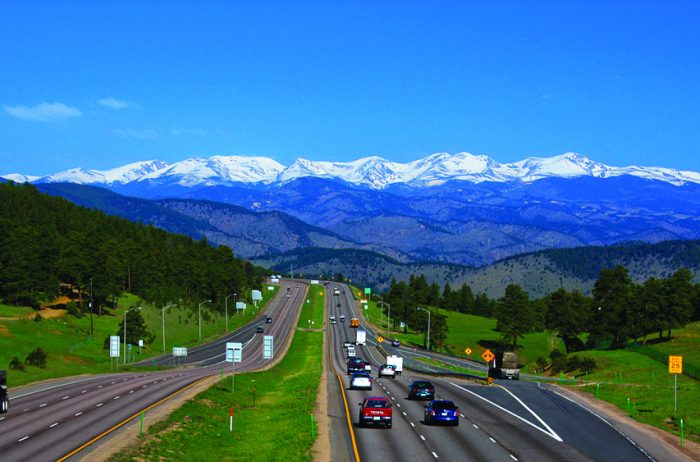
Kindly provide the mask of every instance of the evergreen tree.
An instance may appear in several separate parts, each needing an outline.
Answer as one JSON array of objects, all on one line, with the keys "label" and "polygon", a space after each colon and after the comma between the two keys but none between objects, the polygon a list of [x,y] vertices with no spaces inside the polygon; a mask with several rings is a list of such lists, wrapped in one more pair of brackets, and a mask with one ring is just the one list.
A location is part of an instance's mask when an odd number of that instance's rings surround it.
[{"label": "evergreen tree", "polygon": [[504,296],[498,301],[497,320],[497,324],[496,328],[501,332],[505,340],[512,341],[512,347],[514,351],[517,347],[517,339],[532,331],[534,326],[534,315],[528,294],[519,285],[511,284],[506,287]]}]

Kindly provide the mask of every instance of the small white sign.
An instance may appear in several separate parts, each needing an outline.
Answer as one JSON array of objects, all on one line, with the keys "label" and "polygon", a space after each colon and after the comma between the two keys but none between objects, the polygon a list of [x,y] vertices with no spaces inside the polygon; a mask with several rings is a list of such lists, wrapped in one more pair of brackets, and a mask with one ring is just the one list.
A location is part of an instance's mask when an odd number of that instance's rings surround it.
[{"label": "small white sign", "polygon": [[245,310],[246,308],[246,303],[244,302],[236,302],[236,309],[239,310]]},{"label": "small white sign", "polygon": [[187,348],[185,347],[173,347],[173,351],[172,355],[174,356],[181,357],[186,357],[187,355]]},{"label": "small white sign", "polygon": [[231,362],[240,363],[242,360],[242,343],[234,342],[226,342],[226,362]]},{"label": "small white sign", "polygon": [[270,278],[270,282],[273,283],[279,283],[279,278],[273,277],[274,278]]},{"label": "small white sign", "polygon": [[144,346],[144,342],[143,339],[139,339],[138,344],[139,347],[143,347]]},{"label": "small white sign", "polygon": [[368,302],[368,300],[366,299],[362,299],[360,300],[361,304],[367,304]]},{"label": "small white sign", "polygon": [[252,290],[251,295],[252,300],[254,301],[258,301],[262,300],[262,292],[258,290]]},{"label": "small white sign", "polygon": [[274,286],[268,286],[267,289],[269,291],[274,291],[275,287],[274,289]]},{"label": "small white sign", "polygon": [[110,357],[120,357],[120,336],[112,335],[114,336],[110,336]]},{"label": "small white sign", "polygon": [[310,283],[312,285],[317,285],[319,284],[319,280],[311,280]]},{"label": "small white sign", "polygon": [[264,336],[263,339],[263,359],[272,359],[273,355],[274,355],[273,344],[273,336]]}]

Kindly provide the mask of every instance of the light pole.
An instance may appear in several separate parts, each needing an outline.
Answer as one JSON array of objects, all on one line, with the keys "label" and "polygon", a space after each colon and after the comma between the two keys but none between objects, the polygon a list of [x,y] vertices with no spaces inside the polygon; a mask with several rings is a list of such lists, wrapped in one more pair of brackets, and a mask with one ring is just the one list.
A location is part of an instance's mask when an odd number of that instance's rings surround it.
[{"label": "light pole", "polygon": [[428,313],[428,321],[427,340],[427,349],[429,352],[430,348],[430,320],[431,312],[425,308],[417,307],[417,311],[418,310],[424,311]]},{"label": "light pole", "polygon": [[140,305],[139,307],[131,308],[127,309],[124,313],[124,327],[123,325],[124,331],[124,360],[123,362],[125,365],[126,361],[126,352],[127,348],[126,331],[126,322],[127,314],[129,311],[136,310],[141,310],[141,309]]},{"label": "light pole", "polygon": [[207,303],[211,303],[211,300],[207,300],[200,303],[199,304],[199,310],[198,308],[199,316],[199,340],[201,343],[202,338],[201,319],[201,308],[203,304]]},{"label": "light pole", "polygon": [[388,311],[387,330],[386,334],[388,337],[388,333],[391,328],[390,327],[390,310],[391,306],[390,303],[382,303],[388,306]]},{"label": "light pole", "polygon": [[382,322],[383,316],[383,304],[384,306],[383,297],[378,295],[377,294],[377,298],[379,298],[382,306],[380,309],[380,328],[381,330],[381,325],[383,321]]},{"label": "light pole", "polygon": [[166,345],[165,344],[165,320],[164,316],[165,312],[166,309],[172,307],[177,307],[177,304],[168,304],[162,308],[162,334],[163,352],[165,352]]},{"label": "light pole", "polygon": [[227,303],[228,299],[232,296],[234,297],[234,304],[235,302],[235,298],[237,294],[235,293],[234,293],[227,295],[225,298],[225,329],[227,333],[228,331],[228,316]]}]

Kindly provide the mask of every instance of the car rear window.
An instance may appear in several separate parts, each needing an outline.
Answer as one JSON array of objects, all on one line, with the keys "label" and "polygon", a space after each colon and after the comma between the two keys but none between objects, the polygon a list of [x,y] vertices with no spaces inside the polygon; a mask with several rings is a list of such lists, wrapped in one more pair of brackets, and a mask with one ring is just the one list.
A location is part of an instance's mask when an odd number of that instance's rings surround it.
[{"label": "car rear window", "polygon": [[357,365],[364,364],[364,362],[362,359],[356,358],[352,358],[354,359],[350,359],[349,364],[353,365]]},{"label": "car rear window", "polygon": [[452,402],[437,402],[433,403],[433,408],[436,410],[455,410],[456,408],[455,404]]},{"label": "car rear window", "polygon": [[430,382],[424,381],[417,381],[419,382],[414,382],[412,386],[415,388],[432,388],[432,384]]},{"label": "car rear window", "polygon": [[386,400],[368,400],[366,403],[365,407],[377,408],[381,408],[388,407],[388,404]]}]

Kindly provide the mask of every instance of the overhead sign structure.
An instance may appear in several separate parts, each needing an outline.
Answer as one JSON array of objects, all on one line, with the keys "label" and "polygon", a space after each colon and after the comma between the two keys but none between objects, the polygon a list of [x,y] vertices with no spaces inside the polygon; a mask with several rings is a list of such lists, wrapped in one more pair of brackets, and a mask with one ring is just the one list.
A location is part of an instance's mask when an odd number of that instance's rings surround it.
[{"label": "overhead sign structure", "polygon": [[490,350],[491,349],[486,349],[482,355],[482,357],[487,363],[493,360],[495,356],[494,355]]},{"label": "overhead sign structure", "polygon": [[226,342],[226,362],[240,363],[242,360],[242,343],[236,342]]},{"label": "overhead sign structure", "polygon": [[682,361],[683,357],[681,356],[669,356],[669,373],[674,374],[682,374]]},{"label": "overhead sign structure", "polygon": [[120,336],[114,335],[110,337],[110,357],[112,358],[116,357],[120,357]]},{"label": "overhead sign structure", "polygon": [[465,349],[465,353],[468,355],[471,355],[472,351],[472,349],[468,347]]},{"label": "overhead sign structure", "polygon": [[269,336],[265,335],[267,336],[263,336],[263,359],[272,359],[273,355],[274,355],[273,344],[273,336]]}]

